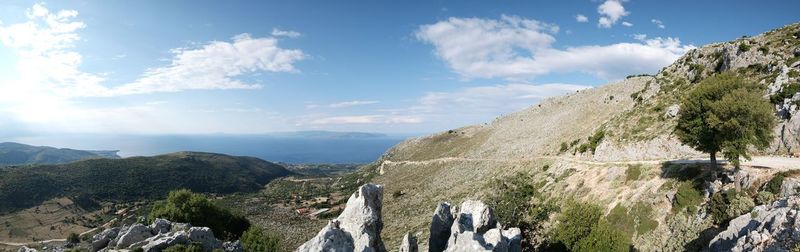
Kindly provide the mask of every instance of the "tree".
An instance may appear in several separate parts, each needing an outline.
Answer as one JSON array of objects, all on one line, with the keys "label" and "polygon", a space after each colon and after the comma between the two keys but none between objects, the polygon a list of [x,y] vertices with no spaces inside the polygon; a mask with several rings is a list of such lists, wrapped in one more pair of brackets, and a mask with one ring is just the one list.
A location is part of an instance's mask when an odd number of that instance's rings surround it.
[{"label": "tree", "polygon": [[723,156],[738,168],[740,158],[751,159],[747,149],[751,146],[759,150],[765,149],[773,139],[772,130],[776,124],[773,108],[767,100],[763,98],[764,93],[762,88],[732,73],[724,73],[704,79],[692,90],[688,94],[682,102],[675,131],[678,138],[685,144],[710,155],[712,167],[716,167],[716,152],[721,152]]},{"label": "tree", "polygon": [[203,195],[193,193],[185,189],[170,192],[167,200],[155,204],[151,212],[149,217],[151,221],[157,218],[162,218],[178,222],[187,222],[195,226],[209,227],[214,232],[215,236],[228,240],[238,239],[242,234],[246,230],[250,227],[250,223],[246,218],[232,213],[228,210],[215,205]]},{"label": "tree", "polygon": [[251,226],[247,231],[245,231],[241,238],[242,245],[246,251],[257,252],[275,252],[283,250],[282,238],[278,234],[267,232],[260,228],[255,226]]},{"label": "tree", "polygon": [[70,233],[67,238],[67,242],[72,244],[76,244],[80,243],[80,238],[78,234],[74,233]]}]

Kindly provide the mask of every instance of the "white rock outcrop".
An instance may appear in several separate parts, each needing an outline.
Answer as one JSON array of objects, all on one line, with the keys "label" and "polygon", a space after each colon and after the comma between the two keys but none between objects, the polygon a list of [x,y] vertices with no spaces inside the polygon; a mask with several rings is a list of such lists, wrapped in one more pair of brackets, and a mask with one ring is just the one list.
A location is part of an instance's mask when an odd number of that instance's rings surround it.
[{"label": "white rock outcrop", "polygon": [[164,219],[157,219],[149,226],[139,223],[128,226],[109,228],[94,236],[91,241],[92,247],[92,251],[116,251],[121,250],[125,251],[137,248],[141,248],[146,252],[154,252],[161,251],[169,247],[177,245],[188,245],[192,243],[200,243],[206,251],[211,251],[217,249],[221,249],[227,252],[241,252],[243,249],[239,241],[224,243],[216,238],[210,228],[204,227],[193,227],[189,224],[185,223],[173,223]]},{"label": "white rock outcrop", "polygon": [[800,198],[796,197],[790,197],[778,200],[769,205],[762,205],[755,208],[749,213],[742,215],[731,220],[727,229],[714,237],[709,244],[709,251],[790,251],[800,240],[800,219],[798,205]]}]

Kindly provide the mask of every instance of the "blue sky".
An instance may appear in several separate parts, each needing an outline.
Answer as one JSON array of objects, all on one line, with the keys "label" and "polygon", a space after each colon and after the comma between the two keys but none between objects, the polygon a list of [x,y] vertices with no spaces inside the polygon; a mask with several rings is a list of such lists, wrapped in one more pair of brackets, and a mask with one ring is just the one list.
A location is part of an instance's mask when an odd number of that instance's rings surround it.
[{"label": "blue sky", "polygon": [[38,2],[12,0],[0,3],[0,126],[6,136],[52,133],[243,134],[305,130],[361,131],[393,133],[426,133],[490,121],[497,116],[535,104],[542,99],[624,78],[627,74],[654,73],[693,47],[759,33],[798,21],[799,1],[321,1],[68,1]]}]

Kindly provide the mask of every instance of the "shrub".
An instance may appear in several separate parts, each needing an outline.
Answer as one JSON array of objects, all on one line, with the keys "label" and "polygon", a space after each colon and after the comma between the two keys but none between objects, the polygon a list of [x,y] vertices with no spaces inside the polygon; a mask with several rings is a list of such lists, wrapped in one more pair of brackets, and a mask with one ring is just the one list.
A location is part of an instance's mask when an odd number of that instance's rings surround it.
[{"label": "shrub", "polygon": [[578,249],[578,242],[583,238],[588,236],[591,232],[594,225],[598,223],[602,215],[600,207],[591,204],[574,202],[570,202],[565,206],[565,210],[557,218],[558,222],[553,230],[552,237],[555,242],[559,242],[568,248],[574,251]]},{"label": "shrub", "polygon": [[569,145],[565,142],[562,142],[560,146],[559,153],[563,153],[567,151],[569,149]]},{"label": "shrub", "polygon": [[[492,194],[489,198],[489,205],[493,208],[496,215],[503,223],[507,223],[511,226],[529,226],[538,224],[539,218],[532,218],[531,213],[538,207],[532,203],[532,199],[540,195],[536,186],[532,184],[533,178],[530,174],[519,172],[514,175],[495,180],[495,182],[490,184]],[[547,209],[537,209],[541,211]]]},{"label": "shrub", "polygon": [[785,177],[783,173],[778,173],[770,179],[767,183],[765,187],[765,191],[772,193],[773,195],[777,195],[780,194],[782,185]]},{"label": "shrub", "polygon": [[587,236],[580,239],[573,250],[576,251],[597,251],[610,252],[614,251],[621,252],[627,252],[630,248],[630,241],[623,233],[613,228],[607,221],[601,220],[592,227],[591,231]]},{"label": "shrub", "polygon": [[674,198],[673,207],[674,210],[681,211],[686,210],[690,213],[696,212],[698,205],[703,201],[703,196],[701,192],[695,188],[695,184],[689,181],[685,181],[680,183]]},{"label": "shrub", "polygon": [[767,191],[761,191],[760,193],[759,191],[756,197],[756,203],[760,205],[770,204],[772,202],[776,199],[775,194],[772,193]]},{"label": "shrub", "polygon": [[192,243],[187,246],[188,245],[183,245],[181,244],[172,246],[167,248],[162,251],[167,252],[205,252],[206,250],[204,249],[202,244],[197,242],[192,242]]},{"label": "shrub", "polygon": [[591,136],[587,138],[587,143],[585,143],[578,147],[578,152],[583,153],[589,150],[591,150],[591,151],[593,155],[595,151],[600,142],[602,141],[605,136],[605,132],[603,129],[599,129]]},{"label": "shrub", "polygon": [[281,251],[283,247],[282,238],[278,234],[267,232],[258,227],[252,226],[246,231],[245,231],[241,238],[241,241],[245,251],[252,252],[274,252]]},{"label": "shrub", "polygon": [[800,92],[800,83],[793,83],[783,87],[783,89],[779,92],[770,96],[770,101],[774,104],[783,104],[783,103],[785,99],[793,97],[796,93]]},{"label": "shrub", "polygon": [[628,181],[632,181],[637,180],[640,178],[642,171],[642,166],[637,164],[638,165],[629,165],[627,169],[626,170],[626,182]]},{"label": "shrub", "polygon": [[149,216],[151,222],[157,218],[162,218],[178,222],[186,222],[196,226],[210,227],[217,237],[228,240],[237,239],[246,230],[250,227],[249,221],[245,218],[241,216],[233,214],[229,210],[221,208],[215,205],[203,195],[193,193],[185,189],[170,192],[167,201],[156,202]]},{"label": "shrub", "polygon": [[796,71],[798,70],[792,69],[786,74],[790,77],[795,78],[800,76],[800,72]]},{"label": "shrub", "polygon": [[79,235],[76,233],[70,233],[67,238],[66,241],[69,243],[76,244],[81,242]]},{"label": "shrub", "polygon": [[727,190],[729,191],[719,192],[712,196],[708,205],[710,213],[715,224],[721,224],[731,219],[748,212],[755,206],[753,200],[744,193],[738,192],[734,190]]},{"label": "shrub", "polygon": [[746,52],[750,50],[751,46],[749,44],[743,43],[738,45],[738,50],[742,52]]},{"label": "shrub", "polygon": [[765,55],[769,53],[769,48],[766,46],[760,46],[758,49],[761,53]]}]

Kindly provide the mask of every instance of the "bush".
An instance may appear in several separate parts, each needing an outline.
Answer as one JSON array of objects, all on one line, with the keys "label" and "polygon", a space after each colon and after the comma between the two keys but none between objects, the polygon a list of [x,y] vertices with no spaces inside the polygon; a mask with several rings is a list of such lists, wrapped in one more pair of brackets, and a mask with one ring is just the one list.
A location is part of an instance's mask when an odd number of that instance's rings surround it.
[{"label": "bush", "polygon": [[755,205],[752,199],[745,194],[734,190],[727,190],[729,191],[719,192],[712,196],[708,205],[710,213],[715,224],[721,224],[750,211]]},{"label": "bush", "polygon": [[632,181],[637,180],[640,178],[642,170],[642,166],[638,164],[636,165],[629,165],[627,169],[626,170],[626,182],[628,181]]},{"label": "bush", "polygon": [[623,233],[613,228],[607,221],[602,220],[593,226],[588,236],[582,238],[576,245],[574,251],[580,251],[593,252],[597,251],[610,252],[614,251],[621,252],[626,252],[630,250],[630,241]]},{"label": "bush", "polygon": [[652,219],[652,207],[642,202],[638,202],[633,205],[631,209],[629,210],[620,204],[614,207],[606,218],[610,224],[626,235],[626,237],[633,237],[634,234],[640,236],[653,230],[658,226],[658,222]]},{"label": "bush", "polygon": [[738,49],[739,51],[746,52],[750,50],[751,46],[747,44],[743,43],[741,44],[739,44]]},{"label": "bush", "polygon": [[581,239],[588,236],[591,232],[594,225],[598,223],[602,215],[600,207],[591,204],[574,202],[566,203],[565,209],[557,218],[558,222],[553,230],[552,237],[555,242],[561,243],[568,248],[574,251],[578,250],[578,244]]},{"label": "bush", "polygon": [[569,149],[569,145],[565,142],[562,142],[560,146],[559,153],[563,153],[567,151]]},{"label": "bush", "polygon": [[781,189],[785,176],[783,173],[778,173],[770,179],[765,186],[764,192],[765,191],[772,193],[773,195],[777,195],[781,193]]},{"label": "bush", "polygon": [[674,210],[681,211],[686,210],[690,213],[696,212],[698,205],[702,202],[703,198],[702,194],[695,186],[691,181],[685,181],[680,183],[674,198],[673,207]]},{"label": "bush", "polygon": [[229,210],[221,208],[215,205],[203,195],[193,193],[185,189],[170,192],[167,201],[156,202],[149,216],[151,222],[157,218],[162,218],[178,222],[186,222],[196,226],[208,227],[212,229],[216,236],[222,239],[230,240],[234,240],[241,236],[243,232],[249,228],[250,224],[248,220],[241,216],[233,214]]},{"label": "bush", "polygon": [[756,203],[760,205],[770,204],[772,202],[776,200],[775,194],[772,193],[767,191],[761,191],[760,193],[759,191],[756,197]]},{"label": "bush", "polygon": [[488,200],[490,205],[499,219],[503,222],[511,226],[522,227],[527,227],[538,224],[541,220],[533,216],[534,211],[549,210],[547,209],[539,209],[532,203],[532,199],[540,195],[539,191],[535,185],[531,183],[534,179],[530,174],[519,172],[516,174],[498,179],[493,182],[490,189],[492,193]]},{"label": "bush", "polygon": [[252,252],[274,252],[281,251],[283,247],[282,238],[278,234],[267,232],[258,227],[252,226],[246,231],[245,231],[241,238],[241,241],[245,251]]},{"label": "bush", "polygon": [[66,241],[69,243],[76,244],[81,242],[79,235],[76,233],[70,233],[67,238]]},{"label": "bush", "polygon": [[783,103],[785,99],[793,97],[797,92],[800,92],[800,83],[793,83],[783,87],[781,91],[777,93],[770,96],[770,99],[771,103],[776,104],[783,104]]},{"label": "bush", "polygon": [[605,135],[605,131],[603,129],[599,129],[591,136],[587,138],[587,143],[585,143],[578,147],[578,152],[583,153],[589,150],[591,150],[591,151],[593,155],[595,151],[600,142],[602,141]]}]

